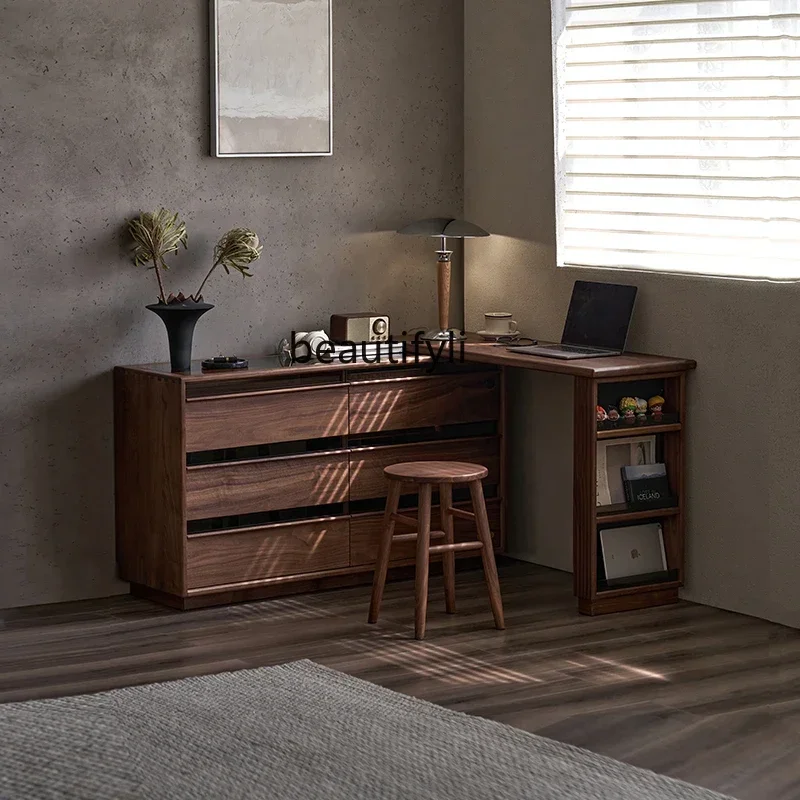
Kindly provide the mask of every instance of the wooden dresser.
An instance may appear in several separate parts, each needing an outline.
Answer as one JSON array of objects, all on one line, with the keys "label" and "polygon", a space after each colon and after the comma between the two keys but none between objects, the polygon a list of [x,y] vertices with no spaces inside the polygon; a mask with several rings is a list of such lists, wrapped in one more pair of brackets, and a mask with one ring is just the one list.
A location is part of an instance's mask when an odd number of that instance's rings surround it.
[{"label": "wooden dresser", "polygon": [[[386,489],[383,468],[393,463],[415,460],[455,460],[481,463],[490,469],[484,487],[497,550],[503,549],[502,370],[491,364],[455,364],[391,366],[320,364],[282,367],[269,358],[242,372],[173,374],[160,365],[114,369],[116,524],[119,577],[130,582],[134,593],[183,609],[369,580],[376,556]],[[413,564],[413,542],[393,549],[393,567]],[[456,537],[475,539],[470,522],[457,520]],[[416,494],[402,497],[401,505],[413,509]],[[469,499],[463,488],[453,496],[458,505]]]}]

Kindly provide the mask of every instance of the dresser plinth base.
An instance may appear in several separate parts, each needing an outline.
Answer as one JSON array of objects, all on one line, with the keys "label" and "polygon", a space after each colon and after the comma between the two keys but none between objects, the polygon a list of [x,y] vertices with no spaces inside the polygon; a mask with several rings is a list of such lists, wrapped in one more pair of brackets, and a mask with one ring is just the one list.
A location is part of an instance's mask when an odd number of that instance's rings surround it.
[{"label": "dresser plinth base", "polygon": [[578,609],[581,614],[588,615],[598,615],[673,604],[679,602],[678,588],[670,588],[604,598],[600,596],[594,600],[578,598]]},{"label": "dresser plinth base", "polygon": [[[190,610],[244,602],[251,602],[306,593],[372,584],[374,567],[365,565],[362,571],[347,574],[303,579],[240,589],[228,589],[218,592],[185,596],[170,594],[135,583],[131,584],[130,591],[133,596],[181,610]],[[414,580],[414,565],[390,567],[387,577],[387,581]],[[481,568],[481,558],[470,557],[457,559],[456,566],[457,572]],[[442,561],[432,561],[430,567],[431,575],[442,575]],[[498,557],[498,564],[503,562]]]}]

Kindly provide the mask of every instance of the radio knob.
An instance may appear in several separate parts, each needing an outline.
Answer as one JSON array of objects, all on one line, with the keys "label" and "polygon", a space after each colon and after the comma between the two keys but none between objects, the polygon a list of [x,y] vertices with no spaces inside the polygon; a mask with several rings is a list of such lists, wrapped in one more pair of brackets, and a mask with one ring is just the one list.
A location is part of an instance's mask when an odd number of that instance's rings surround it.
[{"label": "radio knob", "polygon": [[387,322],[383,319],[376,319],[373,323],[372,328],[373,332],[378,336],[382,335],[386,332],[387,328]]}]

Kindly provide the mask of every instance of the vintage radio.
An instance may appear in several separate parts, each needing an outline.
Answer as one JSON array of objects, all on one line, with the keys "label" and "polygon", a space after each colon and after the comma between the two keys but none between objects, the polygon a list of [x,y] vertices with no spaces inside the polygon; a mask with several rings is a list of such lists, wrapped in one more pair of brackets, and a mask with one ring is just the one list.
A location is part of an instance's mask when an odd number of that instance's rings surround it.
[{"label": "vintage radio", "polygon": [[330,337],[332,341],[337,342],[351,341],[356,342],[376,342],[387,341],[389,337],[389,317],[371,312],[343,314],[335,314],[330,317]]}]

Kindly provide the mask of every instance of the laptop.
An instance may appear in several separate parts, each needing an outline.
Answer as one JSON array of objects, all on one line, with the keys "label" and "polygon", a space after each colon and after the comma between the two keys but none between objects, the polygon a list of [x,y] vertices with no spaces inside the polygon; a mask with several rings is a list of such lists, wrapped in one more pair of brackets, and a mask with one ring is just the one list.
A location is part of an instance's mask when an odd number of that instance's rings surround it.
[{"label": "laptop", "polygon": [[583,281],[575,281],[562,338],[560,344],[514,347],[512,352],[563,359],[575,359],[619,355],[624,351],[638,287],[633,286]]}]

